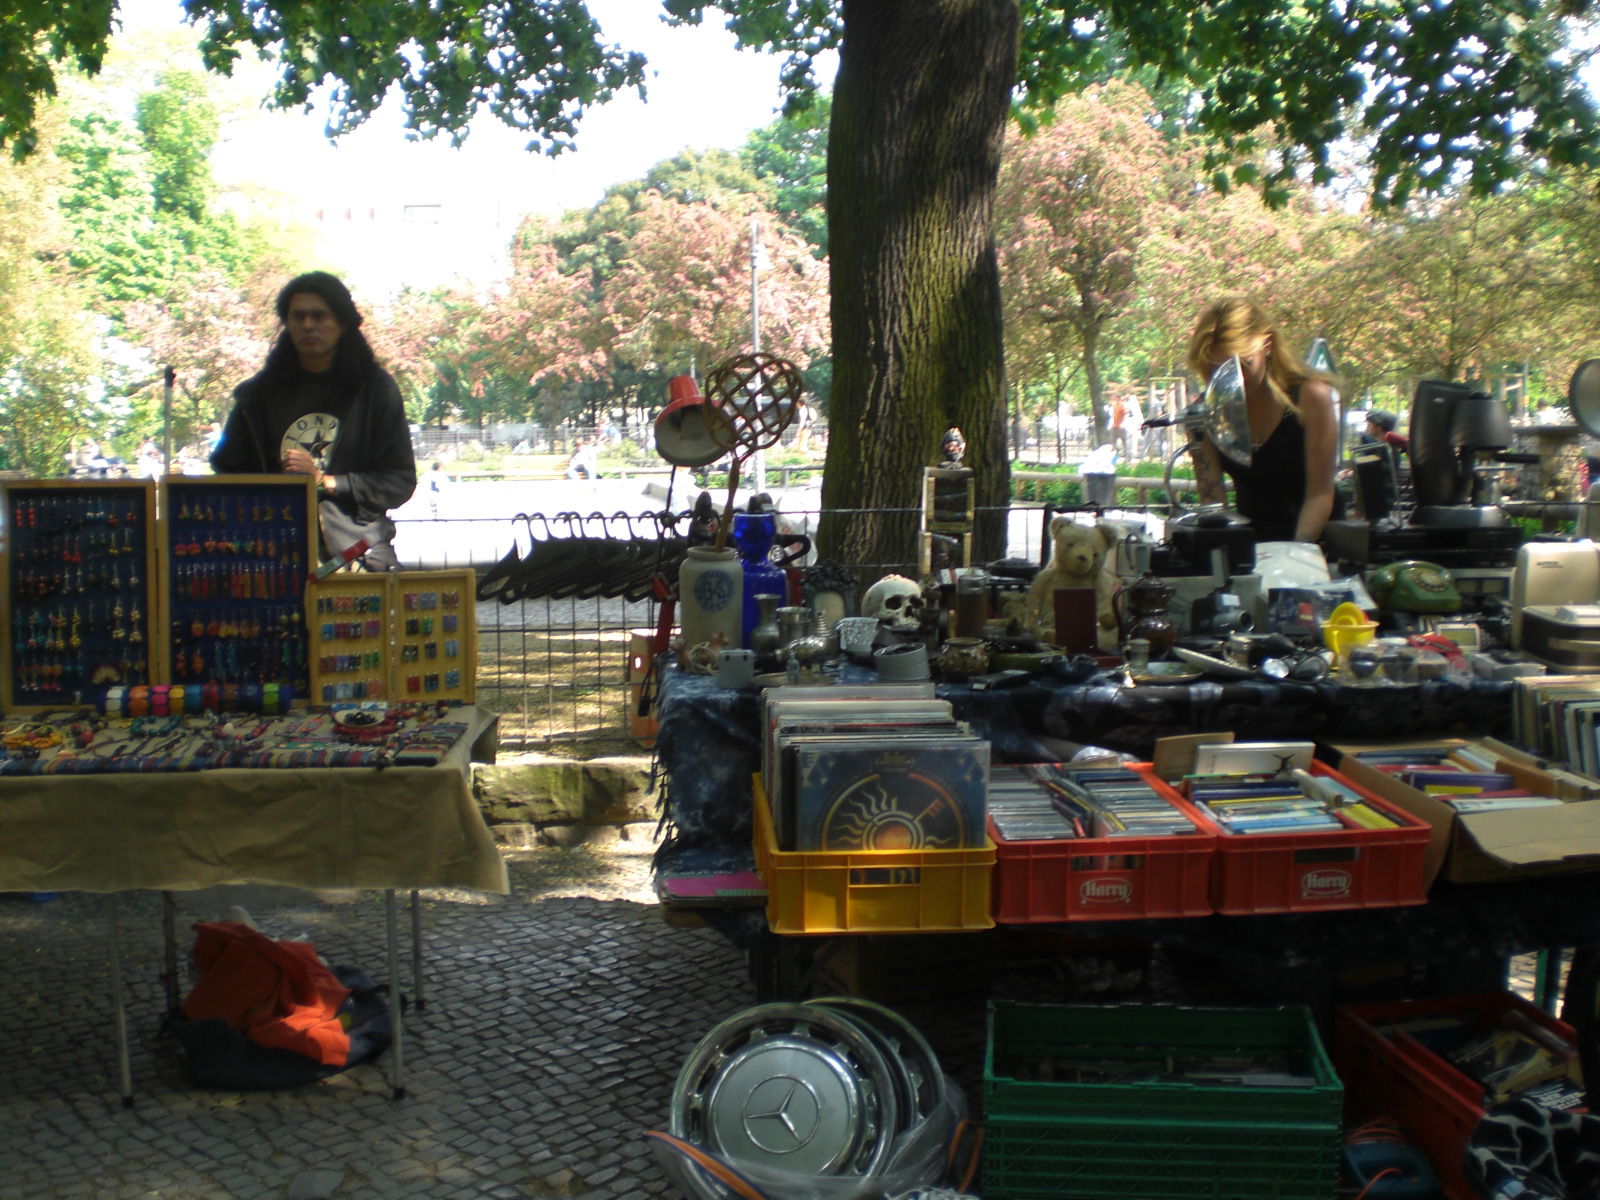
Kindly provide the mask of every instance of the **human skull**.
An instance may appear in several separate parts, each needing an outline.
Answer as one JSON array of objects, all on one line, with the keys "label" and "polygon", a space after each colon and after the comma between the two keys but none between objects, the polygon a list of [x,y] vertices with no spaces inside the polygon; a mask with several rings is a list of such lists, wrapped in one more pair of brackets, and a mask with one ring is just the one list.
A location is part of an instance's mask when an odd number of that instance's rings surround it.
[{"label": "human skull", "polygon": [[862,602],[863,613],[895,628],[904,629],[916,628],[917,623],[915,610],[921,600],[921,588],[917,583],[903,576],[891,574],[882,578],[868,588]]}]

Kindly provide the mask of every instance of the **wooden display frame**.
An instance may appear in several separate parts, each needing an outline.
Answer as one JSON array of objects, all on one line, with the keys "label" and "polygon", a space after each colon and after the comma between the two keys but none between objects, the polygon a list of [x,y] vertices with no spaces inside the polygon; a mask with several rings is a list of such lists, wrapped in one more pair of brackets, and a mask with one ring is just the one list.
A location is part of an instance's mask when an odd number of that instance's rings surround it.
[{"label": "wooden display frame", "polygon": [[312,703],[321,704],[358,703],[369,701],[474,703],[475,694],[476,636],[474,570],[466,568],[388,573],[342,573],[310,582],[307,588]]},{"label": "wooden display frame", "polygon": [[397,656],[393,633],[393,590],[388,573],[341,573],[307,584],[306,595],[309,652],[310,702],[319,705],[380,700],[391,703],[396,699],[392,687],[393,665]]},{"label": "wooden display frame", "polygon": [[975,473],[970,467],[924,467],[919,568],[924,577],[931,572],[933,560],[932,535],[939,535],[955,541],[959,561],[946,564],[953,568],[964,568],[971,565],[971,548],[976,509]]},{"label": "wooden display frame", "polygon": [[166,631],[157,665],[158,682],[178,684],[287,684],[298,705],[310,698],[304,585],[317,563],[318,530],[315,481],[311,475],[287,474],[169,476],[160,482],[160,627]]},{"label": "wooden display frame", "polygon": [[159,665],[150,661],[160,642],[155,487],[149,480],[58,479],[11,481],[0,484],[0,527],[5,535],[0,560],[0,702],[5,711],[27,713],[91,702],[99,687],[158,683]]},{"label": "wooden display frame", "polygon": [[923,506],[923,527],[926,531],[957,534],[972,530],[976,513],[975,471],[965,467],[926,467],[924,471]]}]

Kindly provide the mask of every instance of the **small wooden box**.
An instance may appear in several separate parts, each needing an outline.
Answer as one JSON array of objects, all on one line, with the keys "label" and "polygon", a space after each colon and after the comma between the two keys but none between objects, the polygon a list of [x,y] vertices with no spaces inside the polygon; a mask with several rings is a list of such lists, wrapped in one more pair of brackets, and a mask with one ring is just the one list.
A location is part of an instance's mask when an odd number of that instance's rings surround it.
[{"label": "small wooden box", "polygon": [[640,706],[652,662],[654,634],[651,630],[633,629],[629,634],[626,671],[628,714],[630,734],[642,747],[648,749],[654,746],[659,724],[653,707],[641,714]]}]

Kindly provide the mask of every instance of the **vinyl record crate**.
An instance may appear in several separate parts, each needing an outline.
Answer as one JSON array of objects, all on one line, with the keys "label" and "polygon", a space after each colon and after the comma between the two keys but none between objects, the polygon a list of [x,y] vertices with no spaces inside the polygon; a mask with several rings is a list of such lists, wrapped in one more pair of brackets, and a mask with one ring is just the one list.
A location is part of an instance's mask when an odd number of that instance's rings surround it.
[{"label": "vinyl record crate", "polygon": [[759,775],[753,777],[754,847],[758,872],[768,888],[767,919],[771,931],[782,934],[951,931],[993,928],[990,910],[990,878],[996,851],[988,837],[980,848],[828,851],[779,851],[769,803]]}]

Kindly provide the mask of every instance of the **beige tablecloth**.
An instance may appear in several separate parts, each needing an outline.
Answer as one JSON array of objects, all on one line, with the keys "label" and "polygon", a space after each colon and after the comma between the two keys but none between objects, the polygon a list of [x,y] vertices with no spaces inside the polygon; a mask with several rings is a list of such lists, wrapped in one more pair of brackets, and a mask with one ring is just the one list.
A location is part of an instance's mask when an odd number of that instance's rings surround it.
[{"label": "beige tablecloth", "polygon": [[221,884],[258,883],[320,888],[399,889],[457,887],[501,894],[509,890],[504,864],[470,792],[470,749],[494,718],[478,709],[468,730],[437,767],[274,769],[224,769],[171,773],[0,777],[0,891],[45,892],[63,890],[112,892],[130,889],[190,890]]}]

